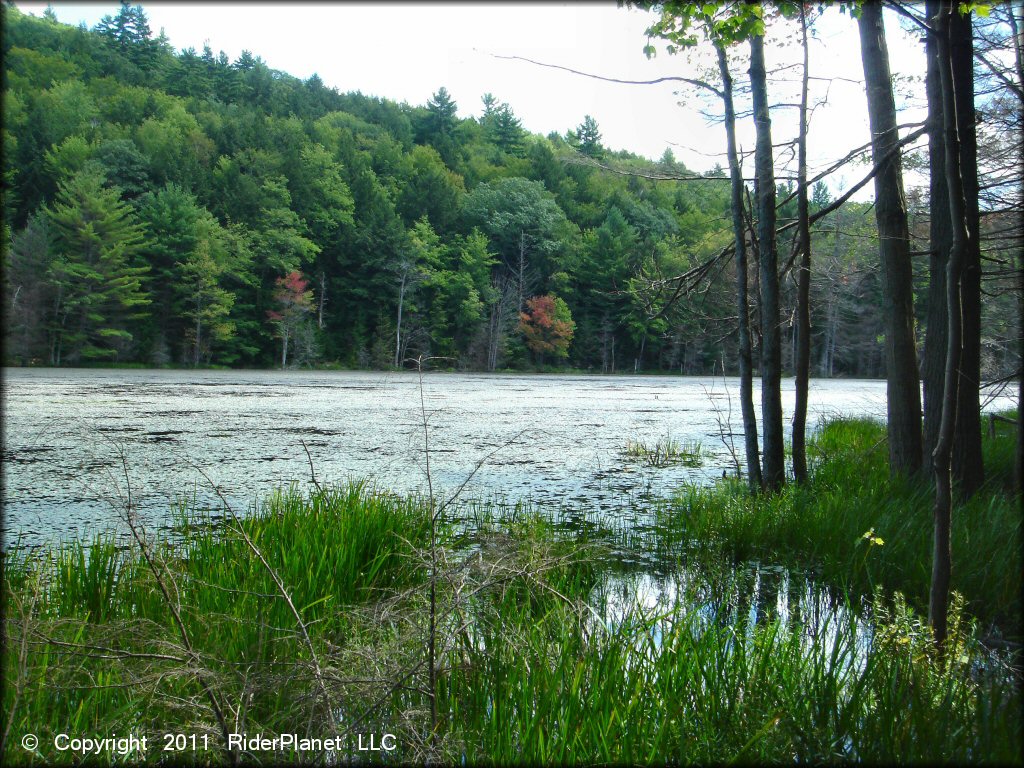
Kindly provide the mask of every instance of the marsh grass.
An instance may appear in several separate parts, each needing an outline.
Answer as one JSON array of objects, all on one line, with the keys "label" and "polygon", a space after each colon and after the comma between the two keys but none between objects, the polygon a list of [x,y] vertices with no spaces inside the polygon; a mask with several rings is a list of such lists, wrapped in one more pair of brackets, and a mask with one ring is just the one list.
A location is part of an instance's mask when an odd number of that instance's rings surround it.
[{"label": "marsh grass", "polygon": [[[660,516],[667,535],[711,549],[725,550],[736,560],[765,557],[784,562],[801,564],[831,583],[847,586],[856,594],[899,590],[919,611],[926,611],[930,576],[933,491],[928,482],[889,477],[884,427],[868,420],[842,420],[824,424],[810,444],[811,480],[807,486],[789,485],[779,493],[752,497],[737,483],[724,482],[711,487],[687,487]],[[1021,528],[1020,499],[1007,490],[1013,467],[1012,434],[1007,431],[983,442],[989,478],[983,490],[954,509],[952,538],[953,564],[952,588],[964,595],[969,613],[1011,638],[1021,638]]]},{"label": "marsh grass", "polygon": [[485,617],[473,642],[459,648],[444,685],[448,723],[463,751],[451,759],[500,764],[631,763],[679,762],[694,763],[777,763],[833,761],[906,762],[1020,761],[1020,707],[1007,670],[991,665],[981,677],[970,672],[968,645],[962,634],[955,663],[945,668],[932,663],[927,635],[917,619],[898,601],[890,612],[880,604],[875,610],[885,630],[867,639],[850,612],[814,628],[773,618],[749,627],[732,612],[693,611],[683,602],[655,611],[634,610],[612,623],[584,622],[564,605],[552,604],[545,615],[497,600],[481,608]]},{"label": "marsh grass", "polygon": [[[828,546],[813,550],[820,572],[841,575],[844,565],[877,589],[867,612],[843,595],[822,618],[805,611],[777,609],[774,595],[751,596],[750,584],[713,551],[705,551],[703,569],[690,569],[669,601],[614,599],[613,579],[645,572],[641,557],[629,566],[598,532],[556,524],[524,505],[460,515],[438,519],[436,625],[428,619],[429,501],[397,496],[357,484],[303,495],[294,488],[274,494],[240,522],[268,565],[261,564],[233,522],[184,508],[174,536],[152,548],[195,650],[185,654],[153,576],[138,553],[107,537],[41,551],[15,550],[3,554],[4,644],[4,762],[74,762],[71,753],[24,753],[20,736],[32,731],[46,746],[56,734],[154,733],[182,729],[209,736],[210,752],[174,754],[174,761],[226,762],[214,717],[193,683],[198,673],[224,704],[233,731],[255,733],[395,733],[398,749],[383,760],[460,763],[787,762],[1021,762],[1021,709],[1018,674],[980,644],[970,604],[954,603],[950,651],[938,661],[913,601],[877,587],[917,577],[899,558],[917,556],[892,525],[919,489],[882,486],[878,427],[857,423],[827,428],[815,445],[817,468],[813,484],[787,501],[750,500],[736,484],[688,494],[666,510],[659,530],[674,543],[657,550],[663,564],[700,536],[713,534],[721,547],[805,546],[809,536],[829,537],[829,515],[841,516],[855,497],[875,502],[874,515],[834,523],[852,550],[828,568]],[[438,635],[435,699],[425,683],[424,639],[430,629]],[[306,644],[269,571],[279,576],[310,634]],[[325,762],[326,754],[259,754],[264,761]],[[317,704],[319,683],[325,683],[336,708],[329,722]],[[814,522],[812,488],[830,511]],[[977,577],[978,590],[993,590],[1008,579]],[[995,534],[968,541],[971,546],[996,546]],[[152,763],[168,757],[154,750],[144,757]],[[891,511],[876,509],[895,496]]]},{"label": "marsh grass", "polygon": [[639,461],[651,467],[661,468],[677,464],[692,468],[700,468],[703,464],[705,453],[699,441],[680,441],[669,435],[664,438],[660,438],[652,445],[640,441],[628,440],[623,454],[629,459]]}]

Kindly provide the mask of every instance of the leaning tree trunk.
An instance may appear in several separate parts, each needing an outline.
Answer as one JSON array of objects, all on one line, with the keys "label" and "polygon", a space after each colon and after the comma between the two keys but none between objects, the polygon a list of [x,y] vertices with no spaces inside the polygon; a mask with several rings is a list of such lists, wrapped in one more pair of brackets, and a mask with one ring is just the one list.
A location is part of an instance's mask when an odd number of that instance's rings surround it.
[{"label": "leaning tree trunk", "polygon": [[980,395],[981,361],[981,266],[979,192],[977,150],[976,113],[974,106],[974,63],[971,15],[954,12],[949,21],[950,58],[957,113],[956,123],[959,146],[960,175],[962,179],[967,233],[966,249],[963,255],[960,294],[962,325],[961,358],[959,362],[958,401],[953,444],[952,473],[964,497],[971,497],[985,481],[981,438]]},{"label": "leaning tree trunk", "polygon": [[752,492],[759,490],[762,484],[758,441],[756,413],[753,405],[752,370],[752,352],[749,313],[746,236],[743,219],[743,181],[739,163],[735,127],[735,113],[733,99],[733,84],[724,47],[716,46],[720,73],[723,84],[723,96],[727,142],[727,151],[731,182],[731,205],[736,265],[737,299],[739,330],[739,363],[741,411],[743,424],[748,481]]},{"label": "leaning tree trunk", "polygon": [[761,352],[763,447],[762,475],[765,489],[777,489],[785,483],[785,463],[781,395],[781,346],[779,308],[779,285],[775,226],[776,222],[776,199],[770,119],[768,102],[763,36],[752,36],[750,40],[751,58],[749,71],[756,132],[755,169],[758,227],[759,271],[762,339]]},{"label": "leaning tree trunk", "polygon": [[809,57],[805,8],[800,4],[801,39],[803,52],[803,75],[799,118],[800,122],[798,140],[798,237],[801,257],[797,272],[796,341],[794,365],[795,373],[795,396],[792,439],[793,471],[797,483],[807,482],[806,429],[811,349],[810,351],[810,334],[811,330],[809,305],[811,253],[807,172],[807,121],[809,66]]},{"label": "leaning tree trunk", "polygon": [[889,154],[899,141],[888,55],[880,1],[872,0],[863,4],[858,21],[872,141],[872,157],[878,171],[875,176],[875,207],[886,314],[885,348],[887,379],[887,416],[890,469],[893,474],[916,475],[922,468],[921,406],[920,385],[915,338],[909,234],[899,152]]},{"label": "leaning tree trunk", "polygon": [[969,246],[969,234],[964,187],[961,175],[956,98],[949,43],[950,17],[955,11],[944,6],[931,21],[935,35],[942,94],[946,176],[948,188],[949,213],[952,229],[952,242],[947,267],[947,348],[940,428],[933,460],[936,487],[934,508],[933,563],[929,607],[929,621],[940,649],[944,644],[948,633],[948,608],[951,573],[951,544],[952,481],[951,460],[956,418],[962,337],[960,298],[960,282],[965,254]]}]

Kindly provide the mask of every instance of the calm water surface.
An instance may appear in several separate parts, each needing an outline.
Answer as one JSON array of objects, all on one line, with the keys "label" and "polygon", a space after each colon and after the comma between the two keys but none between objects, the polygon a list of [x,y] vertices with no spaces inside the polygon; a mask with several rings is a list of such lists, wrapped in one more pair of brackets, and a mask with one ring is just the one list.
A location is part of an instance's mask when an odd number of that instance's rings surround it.
[{"label": "calm water surface", "polygon": [[[321,484],[362,478],[398,492],[426,490],[423,415],[427,415],[431,473],[435,489],[455,490],[480,465],[463,492],[463,499],[530,500],[538,505],[581,510],[626,522],[650,499],[667,496],[683,482],[704,482],[734,468],[728,445],[730,424],[737,454],[743,455],[737,380],[687,377],[424,374],[421,399],[419,376],[411,373],[26,369],[4,369],[4,529],[6,545],[85,536],[99,530],[121,529],[118,499],[128,488],[120,456],[125,458],[133,496],[145,521],[158,527],[168,522],[175,499],[194,496],[202,503],[219,506],[203,471],[240,510],[279,486],[310,483],[310,460]],[[885,418],[885,382],[820,380],[811,382],[810,425],[822,416],[845,414]],[[667,439],[700,443],[707,455],[701,468],[653,468],[623,455],[628,440],[652,444]],[[792,379],[783,383],[787,422],[792,409]]]}]

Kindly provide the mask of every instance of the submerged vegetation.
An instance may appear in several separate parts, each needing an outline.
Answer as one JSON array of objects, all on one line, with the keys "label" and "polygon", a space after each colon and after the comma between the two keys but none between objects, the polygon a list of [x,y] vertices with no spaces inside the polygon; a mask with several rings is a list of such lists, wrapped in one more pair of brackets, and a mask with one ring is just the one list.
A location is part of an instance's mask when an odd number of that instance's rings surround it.
[{"label": "submerged vegetation", "polygon": [[[401,497],[360,485],[278,493],[243,518],[184,512],[174,537],[139,550],[107,537],[45,549],[5,552],[4,761],[73,762],[77,755],[53,749],[56,733],[160,734],[176,723],[200,735],[200,749],[167,754],[159,741],[128,759],[226,761],[225,732],[341,739],[333,753],[355,755],[371,735],[393,734],[380,759],[507,762],[936,761],[1020,762],[1019,659],[985,646],[993,620],[1012,636],[1020,584],[1019,554],[1013,555],[1020,523],[1009,499],[992,492],[960,536],[951,639],[938,657],[920,610],[927,583],[927,546],[910,535],[920,490],[891,482],[877,453],[884,436],[876,425],[855,421],[826,424],[815,442],[812,483],[772,497],[749,497],[730,480],[711,490],[690,492],[669,505],[651,540],[562,532],[551,521],[521,508],[481,510],[471,517],[428,497]],[[737,556],[813,557],[818,583],[789,572],[774,592],[760,576],[752,582],[722,555],[726,549]],[[630,548],[660,555],[661,588],[653,603],[631,561]],[[314,745],[235,755],[244,759],[325,761],[329,752]],[[1019,566],[985,570],[990,551]],[[38,735],[40,747],[28,754],[19,742],[25,732]],[[1005,451],[1000,434],[986,450]],[[426,647],[436,648],[433,675]]]}]

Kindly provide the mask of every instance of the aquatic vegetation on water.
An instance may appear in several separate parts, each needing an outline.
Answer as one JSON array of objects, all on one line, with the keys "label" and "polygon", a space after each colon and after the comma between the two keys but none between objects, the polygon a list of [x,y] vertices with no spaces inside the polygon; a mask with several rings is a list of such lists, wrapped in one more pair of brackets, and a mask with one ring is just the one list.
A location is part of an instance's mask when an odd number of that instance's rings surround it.
[{"label": "aquatic vegetation on water", "polygon": [[680,441],[669,436],[659,439],[652,445],[639,441],[627,440],[624,455],[628,458],[641,461],[649,466],[659,468],[677,464],[692,468],[700,468],[703,464],[705,453],[699,441]]}]

